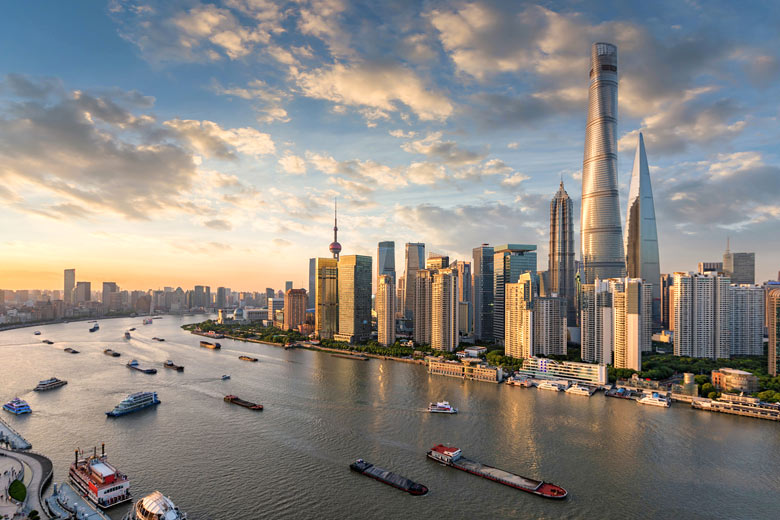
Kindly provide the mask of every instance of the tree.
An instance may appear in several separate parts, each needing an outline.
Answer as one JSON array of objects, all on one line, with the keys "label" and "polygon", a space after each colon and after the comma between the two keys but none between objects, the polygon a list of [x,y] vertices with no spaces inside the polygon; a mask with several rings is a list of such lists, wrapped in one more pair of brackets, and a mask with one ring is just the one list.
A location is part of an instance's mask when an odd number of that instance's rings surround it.
[{"label": "tree", "polygon": [[709,382],[709,377],[705,375],[696,375],[694,378],[695,383],[699,385],[704,385],[704,384]]},{"label": "tree", "polygon": [[706,383],[702,385],[700,389],[700,393],[703,395],[707,395],[710,393],[715,391],[715,387],[710,383]]},{"label": "tree", "polygon": [[712,391],[714,392],[710,392],[707,394],[709,399],[715,399],[719,397],[719,394],[720,393]]}]

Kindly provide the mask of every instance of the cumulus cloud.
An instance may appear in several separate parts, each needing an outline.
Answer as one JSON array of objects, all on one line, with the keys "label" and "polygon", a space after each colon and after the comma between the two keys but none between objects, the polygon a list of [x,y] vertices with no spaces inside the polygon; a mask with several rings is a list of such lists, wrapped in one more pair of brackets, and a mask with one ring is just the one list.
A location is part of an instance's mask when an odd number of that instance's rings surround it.
[{"label": "cumulus cloud", "polygon": [[281,166],[283,171],[288,173],[297,175],[306,173],[306,164],[305,160],[301,157],[292,154],[288,154],[279,159],[278,162]]},{"label": "cumulus cloud", "polygon": [[264,123],[270,123],[275,121],[286,122],[290,121],[287,111],[284,107],[284,103],[291,95],[279,89],[270,87],[262,80],[257,79],[249,82],[246,87],[222,87],[216,80],[213,84],[213,89],[216,93],[227,96],[235,97],[253,102],[254,107],[258,114],[258,121]]},{"label": "cumulus cloud", "polygon": [[203,225],[210,228],[223,231],[232,229],[232,225],[229,221],[222,219],[211,219],[204,222],[203,221]]},{"label": "cumulus cloud", "polygon": [[460,148],[454,141],[442,141],[442,132],[434,132],[419,140],[405,143],[401,146],[406,152],[420,154],[435,158],[444,163],[449,165],[458,166],[477,163],[486,157],[486,152],[476,152]]},{"label": "cumulus cloud", "polygon": [[256,156],[275,153],[275,146],[270,134],[260,132],[254,128],[248,127],[232,129],[223,129],[217,122],[174,119],[164,123],[172,132],[185,141],[197,152],[207,157],[214,157],[226,159],[232,159],[236,158],[235,152]]}]

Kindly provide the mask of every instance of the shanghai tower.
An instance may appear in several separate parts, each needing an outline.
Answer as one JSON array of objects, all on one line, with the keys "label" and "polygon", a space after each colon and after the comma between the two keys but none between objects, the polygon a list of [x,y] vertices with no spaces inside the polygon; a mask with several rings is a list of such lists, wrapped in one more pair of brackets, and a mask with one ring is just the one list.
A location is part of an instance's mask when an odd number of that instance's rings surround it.
[{"label": "shanghai tower", "polygon": [[592,283],[596,279],[605,279],[625,276],[625,261],[617,181],[617,95],[618,83],[616,46],[608,43],[596,43],[592,45],[588,110],[582,177],[581,230],[581,241],[584,283]]}]

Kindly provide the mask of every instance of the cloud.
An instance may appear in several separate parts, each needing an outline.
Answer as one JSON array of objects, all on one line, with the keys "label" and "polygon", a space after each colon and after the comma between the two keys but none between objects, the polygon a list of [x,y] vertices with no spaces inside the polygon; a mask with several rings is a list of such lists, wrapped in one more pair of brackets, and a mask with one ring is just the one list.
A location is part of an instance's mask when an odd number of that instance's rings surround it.
[{"label": "cloud", "polygon": [[413,131],[404,132],[402,129],[395,129],[388,132],[391,136],[398,138],[402,138],[409,139],[414,138],[417,134],[417,132]]},{"label": "cloud", "polygon": [[518,172],[513,173],[513,174],[506,177],[501,181],[501,185],[507,187],[515,187],[519,185],[523,182],[530,179],[530,177]]},{"label": "cloud", "polygon": [[457,144],[453,141],[442,141],[442,132],[434,132],[419,140],[404,143],[401,148],[408,152],[420,154],[435,158],[448,165],[459,166],[477,163],[486,157],[486,152],[475,152],[459,148]]},{"label": "cloud", "polygon": [[230,129],[223,129],[217,122],[174,119],[164,123],[173,133],[186,142],[197,152],[207,157],[215,157],[225,159],[235,159],[235,152],[257,157],[261,155],[275,153],[275,145],[270,135],[249,127]]},{"label": "cloud", "polygon": [[273,88],[269,86],[262,80],[257,79],[250,81],[246,87],[231,87],[227,88],[223,87],[216,81],[213,82],[213,90],[218,94],[242,99],[252,101],[255,109],[258,114],[258,121],[262,123],[271,123],[275,121],[286,122],[291,121],[284,106],[284,102],[291,96],[289,94],[279,89]]},{"label": "cloud", "polygon": [[349,44],[349,32],[340,28],[340,19],[346,8],[346,3],[342,0],[303,0],[299,11],[298,28],[302,34],[313,36],[325,42],[334,57],[346,57],[353,54]]},{"label": "cloud", "polygon": [[232,229],[232,225],[229,221],[222,219],[212,219],[204,222],[203,223],[204,226],[217,230],[223,231]]},{"label": "cloud", "polygon": [[294,155],[286,155],[277,161],[281,166],[283,171],[292,174],[302,174],[306,173],[306,163],[304,159],[298,156]]},{"label": "cloud", "polygon": [[279,238],[274,238],[271,242],[277,247],[288,247],[292,245],[293,244],[289,241],[284,239]]}]

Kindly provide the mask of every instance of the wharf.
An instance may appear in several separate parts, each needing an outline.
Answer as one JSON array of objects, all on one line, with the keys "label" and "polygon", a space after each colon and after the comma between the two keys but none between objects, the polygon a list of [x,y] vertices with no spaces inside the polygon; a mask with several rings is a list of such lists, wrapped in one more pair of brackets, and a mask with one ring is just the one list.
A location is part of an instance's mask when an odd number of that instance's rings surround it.
[{"label": "wharf", "polygon": [[0,417],[0,444],[7,444],[11,449],[18,450],[28,450],[32,448],[32,445],[20,434],[9,425]]},{"label": "wharf", "polygon": [[63,484],[54,484],[54,491],[52,495],[46,499],[46,505],[51,517],[56,520],[64,520],[74,518],[80,520],[111,520],[108,516],[99,511],[76,491],[68,482]]}]

